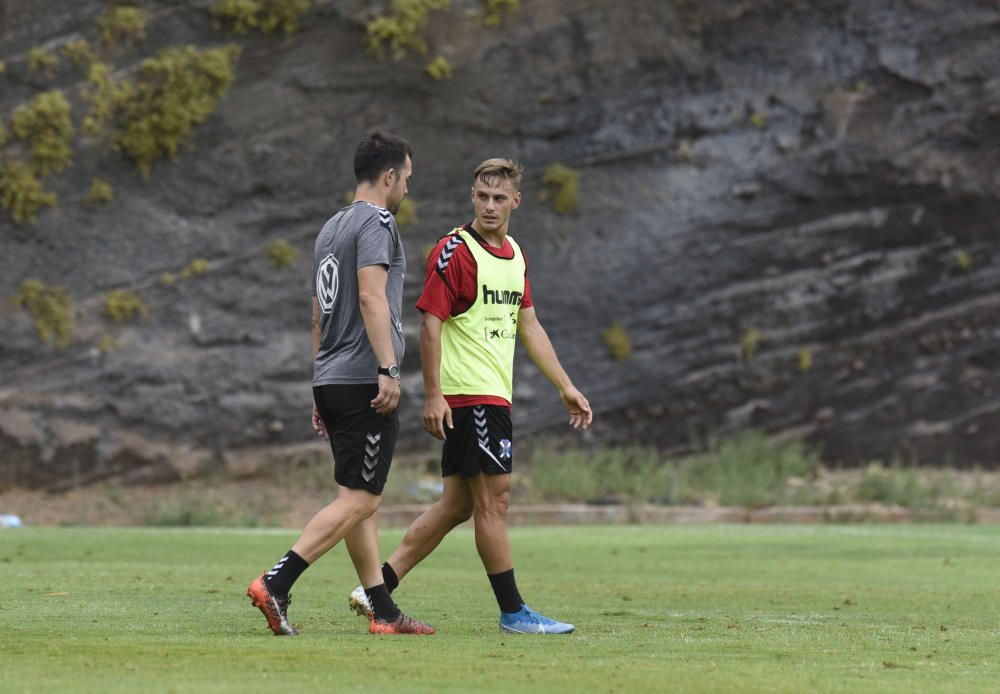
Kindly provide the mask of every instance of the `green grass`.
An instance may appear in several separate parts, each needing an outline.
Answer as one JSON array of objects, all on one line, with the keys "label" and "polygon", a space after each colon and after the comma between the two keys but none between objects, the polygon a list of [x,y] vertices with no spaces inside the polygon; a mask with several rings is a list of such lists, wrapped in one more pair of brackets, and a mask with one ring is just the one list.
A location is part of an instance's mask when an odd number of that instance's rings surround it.
[{"label": "green grass", "polygon": [[[296,534],[284,530],[34,529],[0,531],[0,654],[0,691],[423,691],[427,692],[862,691],[996,691],[1000,685],[1000,662],[996,659],[1000,530],[987,526],[751,526],[513,529],[512,538],[521,590],[534,607],[577,623],[577,633],[566,637],[502,636],[496,628],[496,609],[467,528],[458,529],[395,593],[402,608],[437,625],[435,637],[370,637],[361,621],[346,611],[346,596],[357,581],[341,546],[310,569],[295,587],[290,617],[304,632],[297,638],[273,638],[242,593],[250,579],[289,547]],[[383,532],[383,549],[395,547],[401,531]]]}]

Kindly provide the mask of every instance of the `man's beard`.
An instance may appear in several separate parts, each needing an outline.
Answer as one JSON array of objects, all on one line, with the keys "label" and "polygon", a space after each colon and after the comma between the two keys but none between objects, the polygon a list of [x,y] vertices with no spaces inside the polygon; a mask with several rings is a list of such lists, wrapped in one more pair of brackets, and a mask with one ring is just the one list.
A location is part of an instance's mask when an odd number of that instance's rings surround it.
[{"label": "man's beard", "polygon": [[397,200],[387,201],[387,208],[390,213],[394,215],[398,213],[402,200],[401,198]]}]

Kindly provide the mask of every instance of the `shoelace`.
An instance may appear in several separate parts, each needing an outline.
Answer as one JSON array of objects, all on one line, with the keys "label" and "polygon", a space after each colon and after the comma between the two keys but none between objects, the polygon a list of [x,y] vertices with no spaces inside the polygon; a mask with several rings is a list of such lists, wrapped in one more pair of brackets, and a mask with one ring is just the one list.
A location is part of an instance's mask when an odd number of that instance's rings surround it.
[{"label": "shoelace", "polygon": [[541,615],[533,610],[525,606],[526,618],[524,621],[534,624],[544,625],[545,623],[541,617]]}]

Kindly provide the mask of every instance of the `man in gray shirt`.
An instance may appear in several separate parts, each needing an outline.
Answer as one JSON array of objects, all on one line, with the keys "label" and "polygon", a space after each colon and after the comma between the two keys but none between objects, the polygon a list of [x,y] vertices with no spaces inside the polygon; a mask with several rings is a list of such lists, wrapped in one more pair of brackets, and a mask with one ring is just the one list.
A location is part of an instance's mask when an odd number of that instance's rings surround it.
[{"label": "man in gray shirt", "polygon": [[405,258],[394,216],[405,196],[412,169],[412,150],[406,141],[385,131],[371,130],[358,146],[353,160],[357,182],[354,203],[339,212],[325,224],[315,243],[313,282],[313,428],[330,441],[335,461],[334,477],[338,485],[338,498],[311,519],[296,542],[274,567],[252,582],[246,593],[261,611],[274,635],[294,635],[298,632],[287,620],[290,587],[304,570],[344,538],[372,610],[368,626],[371,633],[400,634],[433,634],[435,629],[402,613],[389,594],[382,575],[375,518],[391,462],[398,432],[399,371],[404,345],[400,321]]}]

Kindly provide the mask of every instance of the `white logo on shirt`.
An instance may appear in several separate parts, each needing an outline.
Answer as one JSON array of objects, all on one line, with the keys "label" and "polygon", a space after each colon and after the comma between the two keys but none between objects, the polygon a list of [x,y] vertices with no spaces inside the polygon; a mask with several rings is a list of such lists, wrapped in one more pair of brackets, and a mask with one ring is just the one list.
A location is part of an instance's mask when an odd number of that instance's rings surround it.
[{"label": "white logo on shirt", "polygon": [[328,254],[320,263],[316,278],[316,293],[318,304],[324,313],[331,313],[338,292],[339,264],[333,254]]}]

